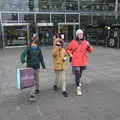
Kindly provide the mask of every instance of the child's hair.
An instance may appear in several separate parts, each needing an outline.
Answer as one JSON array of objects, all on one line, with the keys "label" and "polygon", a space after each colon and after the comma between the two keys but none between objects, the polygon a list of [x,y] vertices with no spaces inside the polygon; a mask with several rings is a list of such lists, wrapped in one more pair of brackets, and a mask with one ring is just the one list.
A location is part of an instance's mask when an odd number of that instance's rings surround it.
[{"label": "child's hair", "polygon": [[56,38],[58,38],[58,36],[61,40],[61,34],[60,33],[56,33]]},{"label": "child's hair", "polygon": [[37,37],[32,37],[30,41],[30,46],[33,42],[37,45],[39,45],[39,38]]}]

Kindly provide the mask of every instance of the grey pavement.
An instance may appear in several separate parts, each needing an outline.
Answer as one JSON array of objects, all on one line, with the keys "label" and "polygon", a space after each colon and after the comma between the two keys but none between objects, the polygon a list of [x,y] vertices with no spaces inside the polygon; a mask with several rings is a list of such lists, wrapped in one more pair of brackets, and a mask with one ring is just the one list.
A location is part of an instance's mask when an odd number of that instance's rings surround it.
[{"label": "grey pavement", "polygon": [[54,80],[54,73],[52,68],[51,47],[42,47],[42,51],[44,55],[45,61],[47,68],[48,68],[46,72],[40,72],[40,95],[37,96],[37,101],[32,103],[28,100],[30,89],[28,89],[21,91],[16,88],[16,68],[23,67],[20,63],[19,57],[24,48],[20,48],[4,49],[0,50],[0,120],[120,120],[120,49],[116,49],[100,47],[96,46],[94,53],[89,55],[90,60],[89,65],[87,69],[82,78],[85,81],[83,89],[83,96],[76,96],[75,86],[74,83],[73,76],[71,71],[71,67],[68,62],[68,67],[66,71],[67,73],[67,80],[68,86],[67,86],[69,97],[65,98],[62,96],[61,91],[55,92],[52,88]]}]

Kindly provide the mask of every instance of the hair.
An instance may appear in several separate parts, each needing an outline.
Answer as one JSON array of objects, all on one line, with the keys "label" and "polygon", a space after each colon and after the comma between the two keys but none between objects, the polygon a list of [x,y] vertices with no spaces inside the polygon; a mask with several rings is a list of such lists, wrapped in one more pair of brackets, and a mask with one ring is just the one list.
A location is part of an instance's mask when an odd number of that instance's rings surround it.
[{"label": "hair", "polygon": [[39,39],[36,35],[36,37],[32,37],[30,41],[30,46],[32,43],[36,43],[34,44],[39,45]]},{"label": "hair", "polygon": [[61,34],[59,33],[57,33],[56,36],[57,39],[58,37],[61,38]]}]

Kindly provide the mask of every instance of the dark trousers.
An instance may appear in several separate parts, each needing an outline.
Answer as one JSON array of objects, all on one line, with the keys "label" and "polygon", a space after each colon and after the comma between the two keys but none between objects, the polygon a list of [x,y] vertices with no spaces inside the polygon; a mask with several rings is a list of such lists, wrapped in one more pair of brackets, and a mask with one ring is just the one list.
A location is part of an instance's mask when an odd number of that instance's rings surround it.
[{"label": "dark trousers", "polygon": [[86,67],[82,66],[80,66],[78,70],[78,66],[77,69],[74,70],[75,78],[76,86],[79,87],[80,83],[80,79],[82,75],[83,69],[84,71]]}]

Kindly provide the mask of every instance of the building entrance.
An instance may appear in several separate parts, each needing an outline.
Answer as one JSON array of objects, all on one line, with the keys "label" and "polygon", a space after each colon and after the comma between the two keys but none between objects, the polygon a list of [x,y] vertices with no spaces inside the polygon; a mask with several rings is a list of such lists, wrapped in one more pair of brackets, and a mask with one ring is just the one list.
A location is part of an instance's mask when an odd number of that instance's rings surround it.
[{"label": "building entrance", "polygon": [[40,44],[45,45],[52,45],[53,43],[53,39],[54,31],[55,33],[54,27],[52,23],[37,23],[37,32],[39,37],[40,43]]},{"label": "building entrance", "polygon": [[58,23],[58,31],[63,34],[64,34],[64,41],[67,42],[71,41],[75,36],[75,32],[78,27],[79,24],[77,23],[70,23],[72,24],[68,23]]},{"label": "building entrance", "polygon": [[29,24],[25,23],[9,23],[5,24],[2,24],[2,33],[3,45],[4,47],[15,46],[21,46],[29,43]]}]

